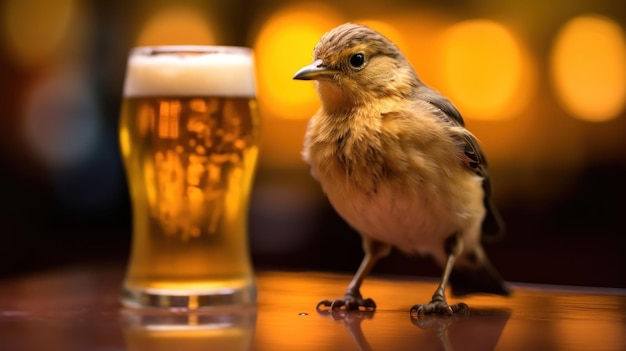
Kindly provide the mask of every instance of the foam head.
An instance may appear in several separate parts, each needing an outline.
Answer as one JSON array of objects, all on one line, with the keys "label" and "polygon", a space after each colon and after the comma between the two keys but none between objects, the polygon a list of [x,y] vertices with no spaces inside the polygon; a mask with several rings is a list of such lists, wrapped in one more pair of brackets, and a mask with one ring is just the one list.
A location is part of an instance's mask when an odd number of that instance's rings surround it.
[{"label": "foam head", "polygon": [[159,47],[141,47],[133,49],[128,60],[124,90],[124,97],[155,96],[212,96],[235,97],[254,97],[255,93],[253,57],[250,49],[238,47],[178,46],[161,46]]}]

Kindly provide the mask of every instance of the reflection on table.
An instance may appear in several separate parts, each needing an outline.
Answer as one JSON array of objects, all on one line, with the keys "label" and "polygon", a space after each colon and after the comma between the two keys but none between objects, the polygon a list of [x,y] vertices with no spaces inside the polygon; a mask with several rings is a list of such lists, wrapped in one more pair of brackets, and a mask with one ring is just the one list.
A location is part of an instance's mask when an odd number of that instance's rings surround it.
[{"label": "reflection on table", "polygon": [[366,280],[362,293],[376,300],[379,309],[373,313],[315,310],[316,303],[321,299],[339,297],[350,278],[346,275],[315,273],[261,272],[257,278],[259,297],[257,305],[243,308],[226,308],[190,313],[124,309],[119,304],[119,292],[123,271],[122,265],[103,265],[96,267],[73,267],[0,281],[0,350],[10,350],[301,350],[546,350],[626,350],[626,290],[598,289],[513,284],[514,295],[509,298],[478,296],[463,299],[471,308],[469,314],[452,317],[416,318],[409,315],[410,306],[428,301],[437,282],[413,277],[377,277]]},{"label": "reflection on table", "polygon": [[127,349],[133,351],[213,350],[250,350],[256,319],[256,307],[246,308],[223,308],[205,313],[201,312],[189,313],[172,313],[153,311],[139,311],[126,309],[121,312],[123,333]]}]

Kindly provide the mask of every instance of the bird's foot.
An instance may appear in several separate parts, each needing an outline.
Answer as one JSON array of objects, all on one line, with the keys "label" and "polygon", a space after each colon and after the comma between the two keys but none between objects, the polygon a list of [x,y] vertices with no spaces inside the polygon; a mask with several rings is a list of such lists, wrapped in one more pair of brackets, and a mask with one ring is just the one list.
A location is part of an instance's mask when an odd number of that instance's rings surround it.
[{"label": "bird's foot", "polygon": [[376,305],[374,301],[370,298],[363,299],[360,294],[346,293],[343,298],[339,299],[329,300],[323,300],[318,303],[316,307],[317,310],[320,311],[324,310],[324,307],[329,309],[333,311],[342,309],[348,311],[373,311],[376,309]]},{"label": "bird's foot", "polygon": [[418,318],[422,316],[435,314],[442,315],[451,316],[458,313],[465,313],[469,312],[469,308],[467,304],[461,302],[456,304],[450,305],[445,301],[438,300],[434,300],[426,304],[417,304],[411,307],[410,312],[411,316],[414,316]]},{"label": "bird's foot", "polygon": [[360,324],[360,321],[368,319],[372,319],[375,313],[375,310],[357,310],[337,309],[333,310],[329,308],[323,309],[318,308],[317,312],[321,316],[326,317],[330,317],[334,320],[339,321],[344,321],[348,325]]}]

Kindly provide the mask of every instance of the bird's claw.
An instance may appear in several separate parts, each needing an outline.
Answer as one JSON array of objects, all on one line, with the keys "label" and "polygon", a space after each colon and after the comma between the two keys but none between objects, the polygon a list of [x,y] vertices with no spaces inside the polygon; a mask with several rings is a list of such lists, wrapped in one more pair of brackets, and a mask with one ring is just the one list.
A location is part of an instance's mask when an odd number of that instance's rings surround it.
[{"label": "bird's claw", "polygon": [[467,304],[461,302],[456,304],[450,305],[443,301],[432,301],[426,304],[417,304],[411,307],[410,311],[411,317],[415,316],[417,318],[427,315],[436,314],[448,316],[451,316],[457,313],[465,313],[469,312],[469,308]]},{"label": "bird's claw", "polygon": [[370,298],[364,299],[360,297],[350,296],[352,295],[346,295],[343,299],[325,300],[320,301],[316,307],[317,312],[323,311],[323,307],[325,307],[332,311],[340,310],[353,311],[373,311],[376,309],[376,305],[374,301]]},{"label": "bird's claw", "polygon": [[347,324],[360,323],[360,321],[367,319],[372,319],[375,313],[375,310],[355,310],[337,309],[333,310],[329,308],[327,309],[319,309],[319,307],[317,311],[320,316],[330,317],[334,320],[339,321],[343,321]]}]

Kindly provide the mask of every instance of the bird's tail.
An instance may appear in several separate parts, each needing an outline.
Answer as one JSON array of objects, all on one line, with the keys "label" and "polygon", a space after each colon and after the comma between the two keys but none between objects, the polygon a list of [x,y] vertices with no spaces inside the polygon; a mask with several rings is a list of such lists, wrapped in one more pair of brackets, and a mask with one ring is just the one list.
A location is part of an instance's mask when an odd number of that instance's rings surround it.
[{"label": "bird's tail", "polygon": [[493,294],[505,296],[510,296],[510,291],[506,286],[503,279],[484,254],[482,254],[479,262],[467,264],[459,264],[454,266],[449,278],[449,283],[451,290],[452,296],[461,296],[471,294],[480,293]]}]

